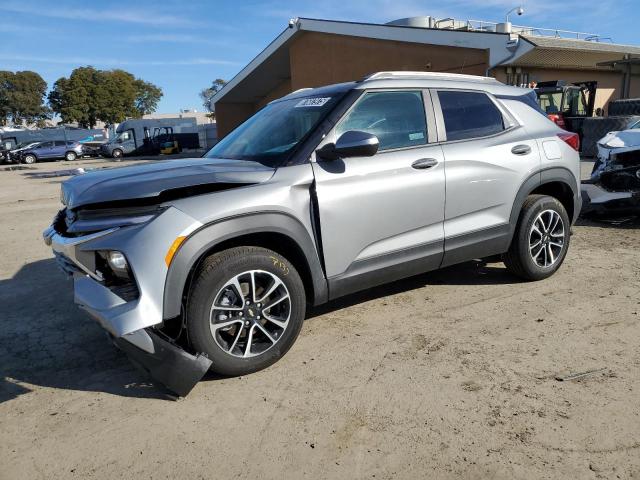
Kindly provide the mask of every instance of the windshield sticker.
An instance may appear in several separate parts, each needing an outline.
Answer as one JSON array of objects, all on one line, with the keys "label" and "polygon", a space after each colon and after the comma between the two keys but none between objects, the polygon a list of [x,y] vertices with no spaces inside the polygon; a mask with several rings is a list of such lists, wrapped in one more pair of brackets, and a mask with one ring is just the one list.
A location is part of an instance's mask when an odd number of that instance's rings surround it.
[{"label": "windshield sticker", "polygon": [[306,107],[321,107],[327,103],[332,97],[325,97],[319,98],[309,98],[303,99],[295,105],[295,108]]},{"label": "windshield sticker", "polygon": [[424,139],[424,133],[422,132],[419,132],[415,133],[410,133],[409,136],[409,140],[415,140]]}]

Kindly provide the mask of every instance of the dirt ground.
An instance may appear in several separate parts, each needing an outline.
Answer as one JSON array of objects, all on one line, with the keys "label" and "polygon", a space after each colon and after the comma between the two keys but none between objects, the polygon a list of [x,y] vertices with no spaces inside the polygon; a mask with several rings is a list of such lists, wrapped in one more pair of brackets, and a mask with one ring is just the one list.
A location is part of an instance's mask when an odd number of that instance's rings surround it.
[{"label": "dirt ground", "polygon": [[[110,161],[37,164],[35,170],[7,171],[0,165],[0,222],[4,247],[0,262],[0,479],[103,478],[440,478],[543,479],[640,478],[640,224],[615,226],[579,221],[565,265],[553,278],[538,283],[520,283],[499,264],[469,263],[354,295],[311,313],[296,344],[280,363],[249,377],[223,379],[207,376],[185,400],[168,401],[108,343],[102,330],[72,304],[72,286],[57,268],[40,236],[59,207],[59,182],[66,177],[36,178],[40,174],[68,168],[114,166]],[[554,376],[602,369],[582,379],[560,382]]]}]

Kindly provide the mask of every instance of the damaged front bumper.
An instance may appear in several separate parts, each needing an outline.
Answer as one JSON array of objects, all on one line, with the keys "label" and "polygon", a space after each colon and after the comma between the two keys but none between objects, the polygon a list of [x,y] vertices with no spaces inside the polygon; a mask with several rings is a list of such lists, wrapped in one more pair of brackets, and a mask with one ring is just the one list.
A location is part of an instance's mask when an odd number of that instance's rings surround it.
[{"label": "damaged front bumper", "polygon": [[[52,225],[43,234],[45,243],[51,246],[58,264],[63,271],[74,278],[74,301],[106,330],[120,349],[124,351],[133,362],[149,373],[151,377],[179,396],[185,396],[205,374],[211,363],[205,356],[190,354],[176,344],[165,339],[154,327],[161,326],[163,322],[162,307],[167,267],[163,259],[174,238],[166,232],[176,232],[176,236],[185,234],[195,227],[193,220],[178,210],[170,208],[147,224],[128,226],[124,228],[115,227],[86,235],[72,236],[63,235]],[[106,251],[123,252],[129,264],[132,284],[124,287],[111,285],[104,281],[104,276],[95,263],[96,253]]]}]

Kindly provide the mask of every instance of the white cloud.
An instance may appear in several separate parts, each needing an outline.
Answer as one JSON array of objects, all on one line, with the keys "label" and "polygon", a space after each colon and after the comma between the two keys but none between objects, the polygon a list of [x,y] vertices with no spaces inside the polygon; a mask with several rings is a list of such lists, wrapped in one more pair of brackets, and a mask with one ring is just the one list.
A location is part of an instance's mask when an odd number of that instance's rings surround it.
[{"label": "white cloud", "polygon": [[69,65],[93,65],[99,67],[151,66],[186,66],[209,65],[221,65],[236,66],[241,64],[237,62],[208,58],[196,58],[177,60],[150,60],[134,61],[109,58],[65,57],[50,57],[23,55],[0,54],[0,60],[16,63],[21,62]]},{"label": "white cloud", "polygon": [[107,10],[94,8],[67,8],[60,6],[60,2],[47,2],[46,7],[13,2],[13,3],[0,4],[0,10],[15,13],[59,19],[105,22],[117,22],[132,23],[144,25],[167,26],[193,26],[199,23],[175,14],[163,14],[153,9],[149,10],[137,10],[125,4],[121,7]]}]

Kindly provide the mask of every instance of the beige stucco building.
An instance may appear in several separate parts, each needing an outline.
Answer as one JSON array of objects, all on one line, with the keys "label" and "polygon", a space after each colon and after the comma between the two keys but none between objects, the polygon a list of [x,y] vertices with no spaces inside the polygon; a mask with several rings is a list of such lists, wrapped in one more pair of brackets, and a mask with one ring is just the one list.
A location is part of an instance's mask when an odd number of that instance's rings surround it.
[{"label": "beige stucco building", "polygon": [[406,70],[461,73],[494,76],[503,82],[515,85],[525,85],[532,81],[561,80],[572,82],[596,80],[599,84],[595,107],[605,108],[610,99],[640,96],[640,66],[634,63],[640,56],[640,47],[615,44],[603,41],[594,35],[480,22],[459,22],[448,19],[439,21],[429,17],[415,17],[382,25],[309,19],[293,19],[285,30],[231,80],[213,99],[220,138],[267,103],[297,89],[359,79],[373,72],[389,70]]}]

